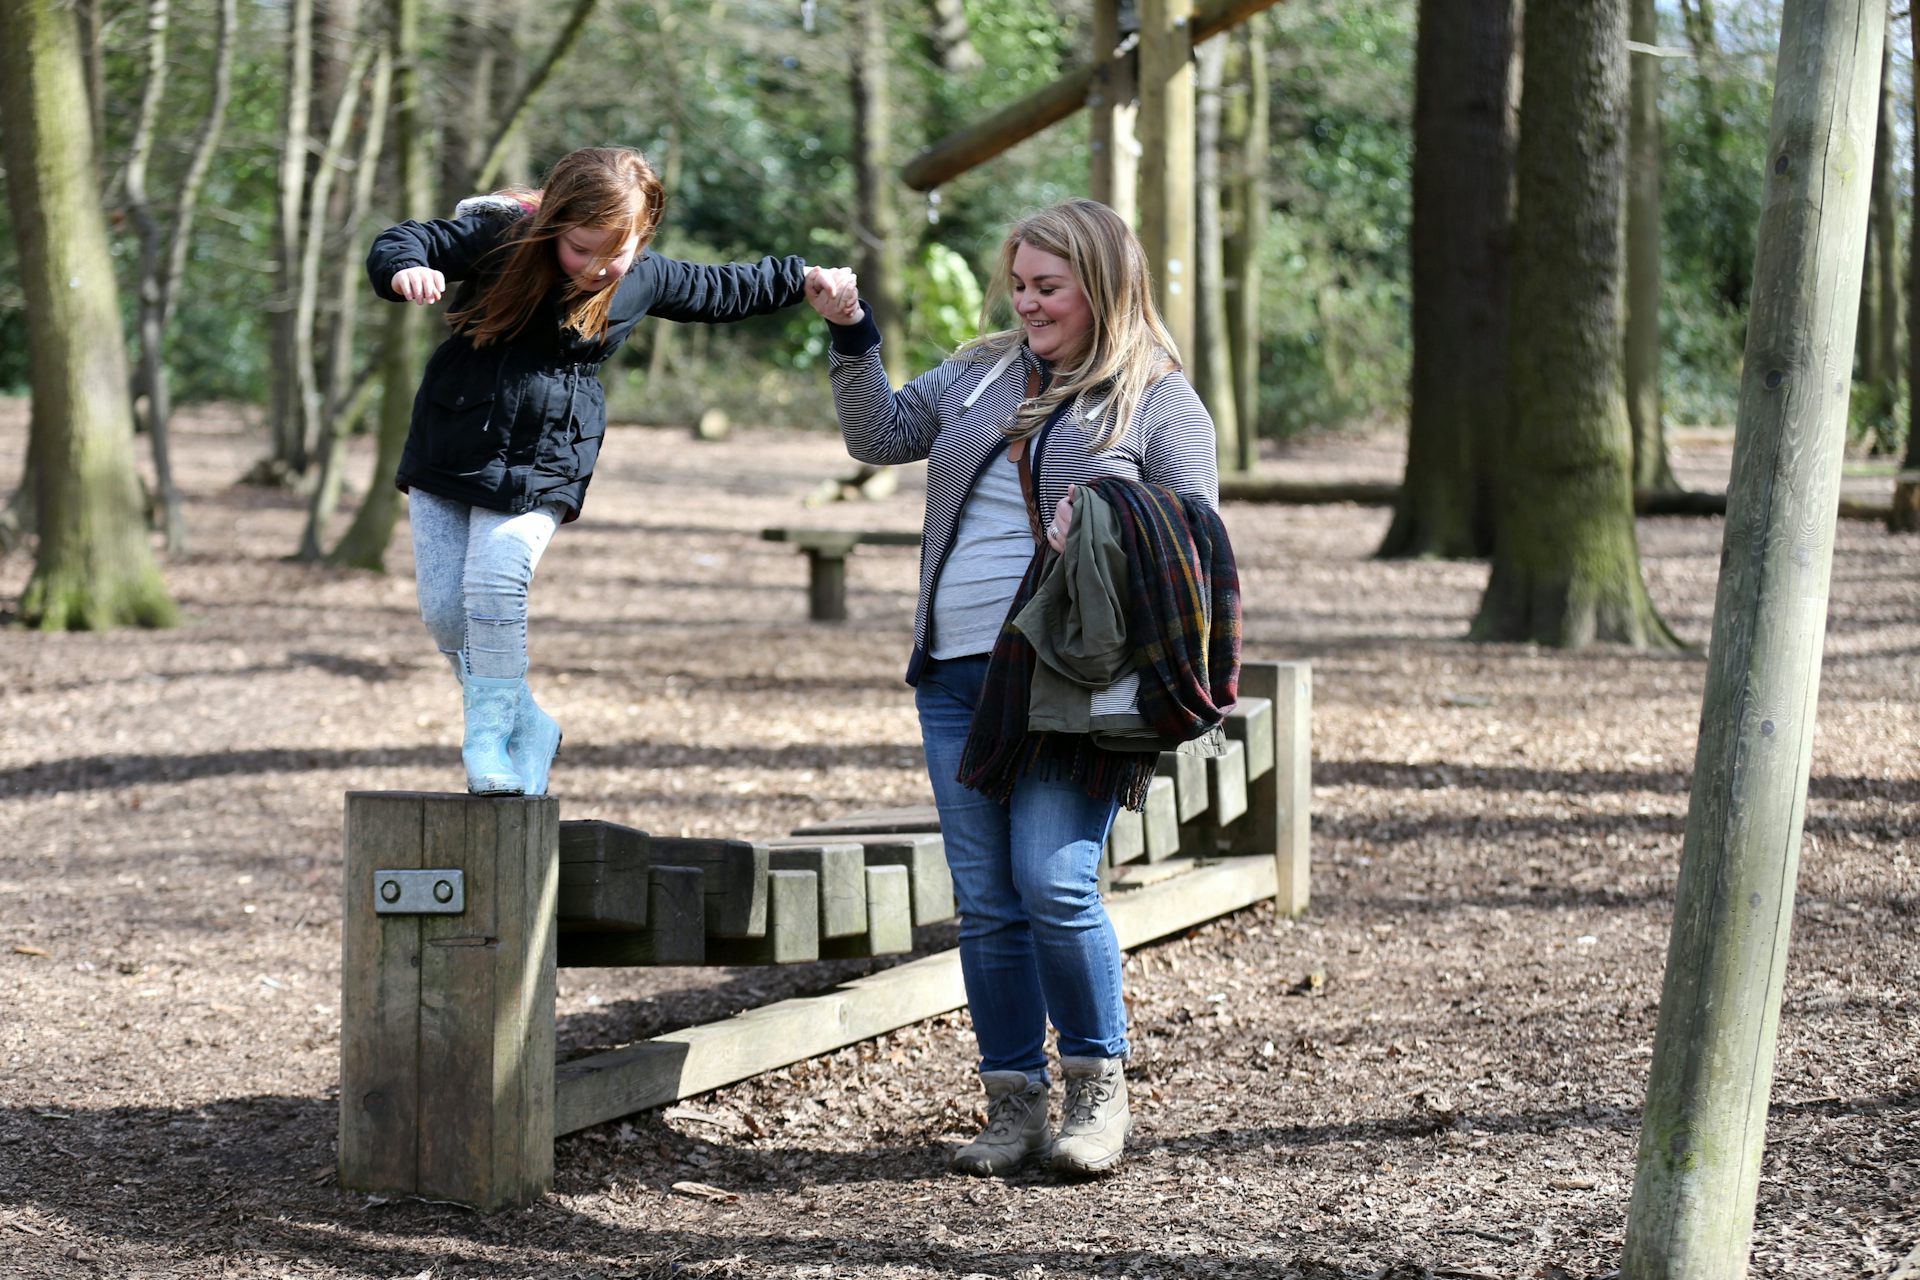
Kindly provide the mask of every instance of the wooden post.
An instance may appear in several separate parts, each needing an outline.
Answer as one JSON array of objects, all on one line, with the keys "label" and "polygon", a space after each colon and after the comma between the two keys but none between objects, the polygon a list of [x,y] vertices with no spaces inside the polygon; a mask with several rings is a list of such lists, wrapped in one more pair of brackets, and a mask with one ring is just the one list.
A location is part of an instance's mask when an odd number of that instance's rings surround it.
[{"label": "wooden post", "polygon": [[1112,56],[1123,38],[1119,23],[1120,0],[1097,0],[1094,7],[1092,76],[1086,100],[1091,116],[1090,196],[1114,209],[1130,225],[1136,222],[1138,211],[1138,148],[1135,134],[1136,60]]},{"label": "wooden post", "polygon": [[1299,915],[1308,908],[1310,897],[1311,714],[1311,666],[1306,663],[1245,662],[1242,666],[1239,691],[1243,698],[1267,699],[1271,703],[1274,734],[1274,768],[1256,774],[1252,767],[1247,788],[1249,834],[1245,843],[1253,851],[1270,851],[1276,862],[1276,906],[1284,915]]},{"label": "wooden post", "polygon": [[1728,509],[1693,784],[1621,1272],[1634,1280],[1734,1280],[1746,1274],[1764,1139],[1809,772],[1846,421],[1886,12],[1885,0],[1789,0],[1785,3]]},{"label": "wooden post", "polygon": [[1182,360],[1193,360],[1195,313],[1194,283],[1194,100],[1192,0],[1139,0],[1140,30],[1138,128],[1142,150],[1139,181],[1139,233],[1155,278],[1156,299]]},{"label": "wooden post", "polygon": [[[338,1175],[343,1188],[460,1201],[486,1210],[533,1201],[553,1185],[555,1003],[558,807],[551,797],[488,798],[414,793],[351,793],[347,800],[342,985],[341,1092]],[[428,913],[382,914],[377,872],[425,870],[459,874],[429,878],[419,903]],[[441,883],[461,910],[426,907]],[[390,907],[417,905],[405,897]]]}]

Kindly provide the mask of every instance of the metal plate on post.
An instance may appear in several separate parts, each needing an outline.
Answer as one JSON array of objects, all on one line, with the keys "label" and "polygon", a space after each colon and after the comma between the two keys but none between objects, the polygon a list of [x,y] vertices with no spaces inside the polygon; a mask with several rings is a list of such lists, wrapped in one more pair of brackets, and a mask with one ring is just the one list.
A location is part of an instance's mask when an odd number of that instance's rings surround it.
[{"label": "metal plate on post", "polygon": [[374,875],[374,904],[376,914],[461,914],[464,910],[464,878],[461,870],[403,869],[399,870],[375,870]]}]

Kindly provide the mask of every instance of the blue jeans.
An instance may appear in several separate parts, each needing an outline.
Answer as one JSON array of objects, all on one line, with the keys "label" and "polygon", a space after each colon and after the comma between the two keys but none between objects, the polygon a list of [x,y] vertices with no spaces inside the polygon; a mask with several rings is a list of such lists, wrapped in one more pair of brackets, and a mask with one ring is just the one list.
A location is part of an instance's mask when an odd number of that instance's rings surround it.
[{"label": "blue jeans", "polygon": [[1005,805],[961,785],[955,777],[987,669],[986,656],[928,661],[915,692],[924,748],[961,918],[959,952],[983,1071],[1023,1071],[1032,1079],[1047,1079],[1043,1037],[1050,1016],[1057,1031],[1062,1056],[1121,1058],[1128,1052],[1120,950],[1096,884],[1103,848],[1118,802],[1091,798],[1079,783],[1024,776]]},{"label": "blue jeans", "polygon": [[408,502],[421,615],[436,644],[456,670],[483,677],[517,680],[528,671],[527,600],[533,575],[565,512],[558,504],[548,504],[516,516],[443,498],[415,489]]}]

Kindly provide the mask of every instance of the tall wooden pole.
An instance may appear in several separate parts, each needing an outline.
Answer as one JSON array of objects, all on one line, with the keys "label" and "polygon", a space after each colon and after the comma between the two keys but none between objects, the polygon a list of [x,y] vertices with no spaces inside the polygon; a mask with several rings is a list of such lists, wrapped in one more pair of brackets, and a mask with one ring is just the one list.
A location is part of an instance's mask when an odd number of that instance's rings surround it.
[{"label": "tall wooden pole", "polygon": [[1634,1280],[1733,1280],[1746,1273],[1762,1153],[1812,744],[1867,214],[1886,0],[1786,0],[1722,561],[1690,806],[1621,1274]]},{"label": "tall wooden pole", "polygon": [[1093,28],[1093,72],[1086,99],[1091,118],[1090,196],[1112,207],[1130,225],[1137,221],[1138,150],[1135,133],[1136,59],[1112,57],[1124,35],[1120,29],[1120,0],[1095,0]]},{"label": "tall wooden pole", "polygon": [[1139,233],[1155,278],[1156,300],[1183,359],[1193,359],[1195,321],[1194,270],[1194,145],[1195,141],[1192,0],[1139,0],[1140,30],[1138,128],[1142,150],[1139,187]]}]

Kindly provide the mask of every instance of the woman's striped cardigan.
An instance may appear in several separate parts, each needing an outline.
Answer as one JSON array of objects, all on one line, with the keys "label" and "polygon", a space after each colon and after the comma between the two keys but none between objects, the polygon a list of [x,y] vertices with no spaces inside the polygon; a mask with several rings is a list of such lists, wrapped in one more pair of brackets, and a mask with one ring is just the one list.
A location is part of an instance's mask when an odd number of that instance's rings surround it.
[{"label": "woman's striped cardigan", "polygon": [[[985,359],[949,360],[893,392],[880,356],[880,336],[869,314],[858,324],[832,327],[830,370],[836,413],[850,455],[857,460],[882,466],[928,460],[920,587],[906,683],[917,684],[930,644],[931,602],[966,499],[979,477],[1008,441],[1003,430],[1026,393],[1028,371],[1037,361],[1025,347],[988,387],[979,385],[995,366]],[[1034,443],[1033,468],[1041,518],[1048,518],[1068,486],[1108,475],[1157,484],[1213,508],[1219,490],[1213,422],[1185,376],[1172,372],[1148,387],[1124,436],[1108,450],[1092,451],[1102,423],[1082,421],[1078,405]]]}]

